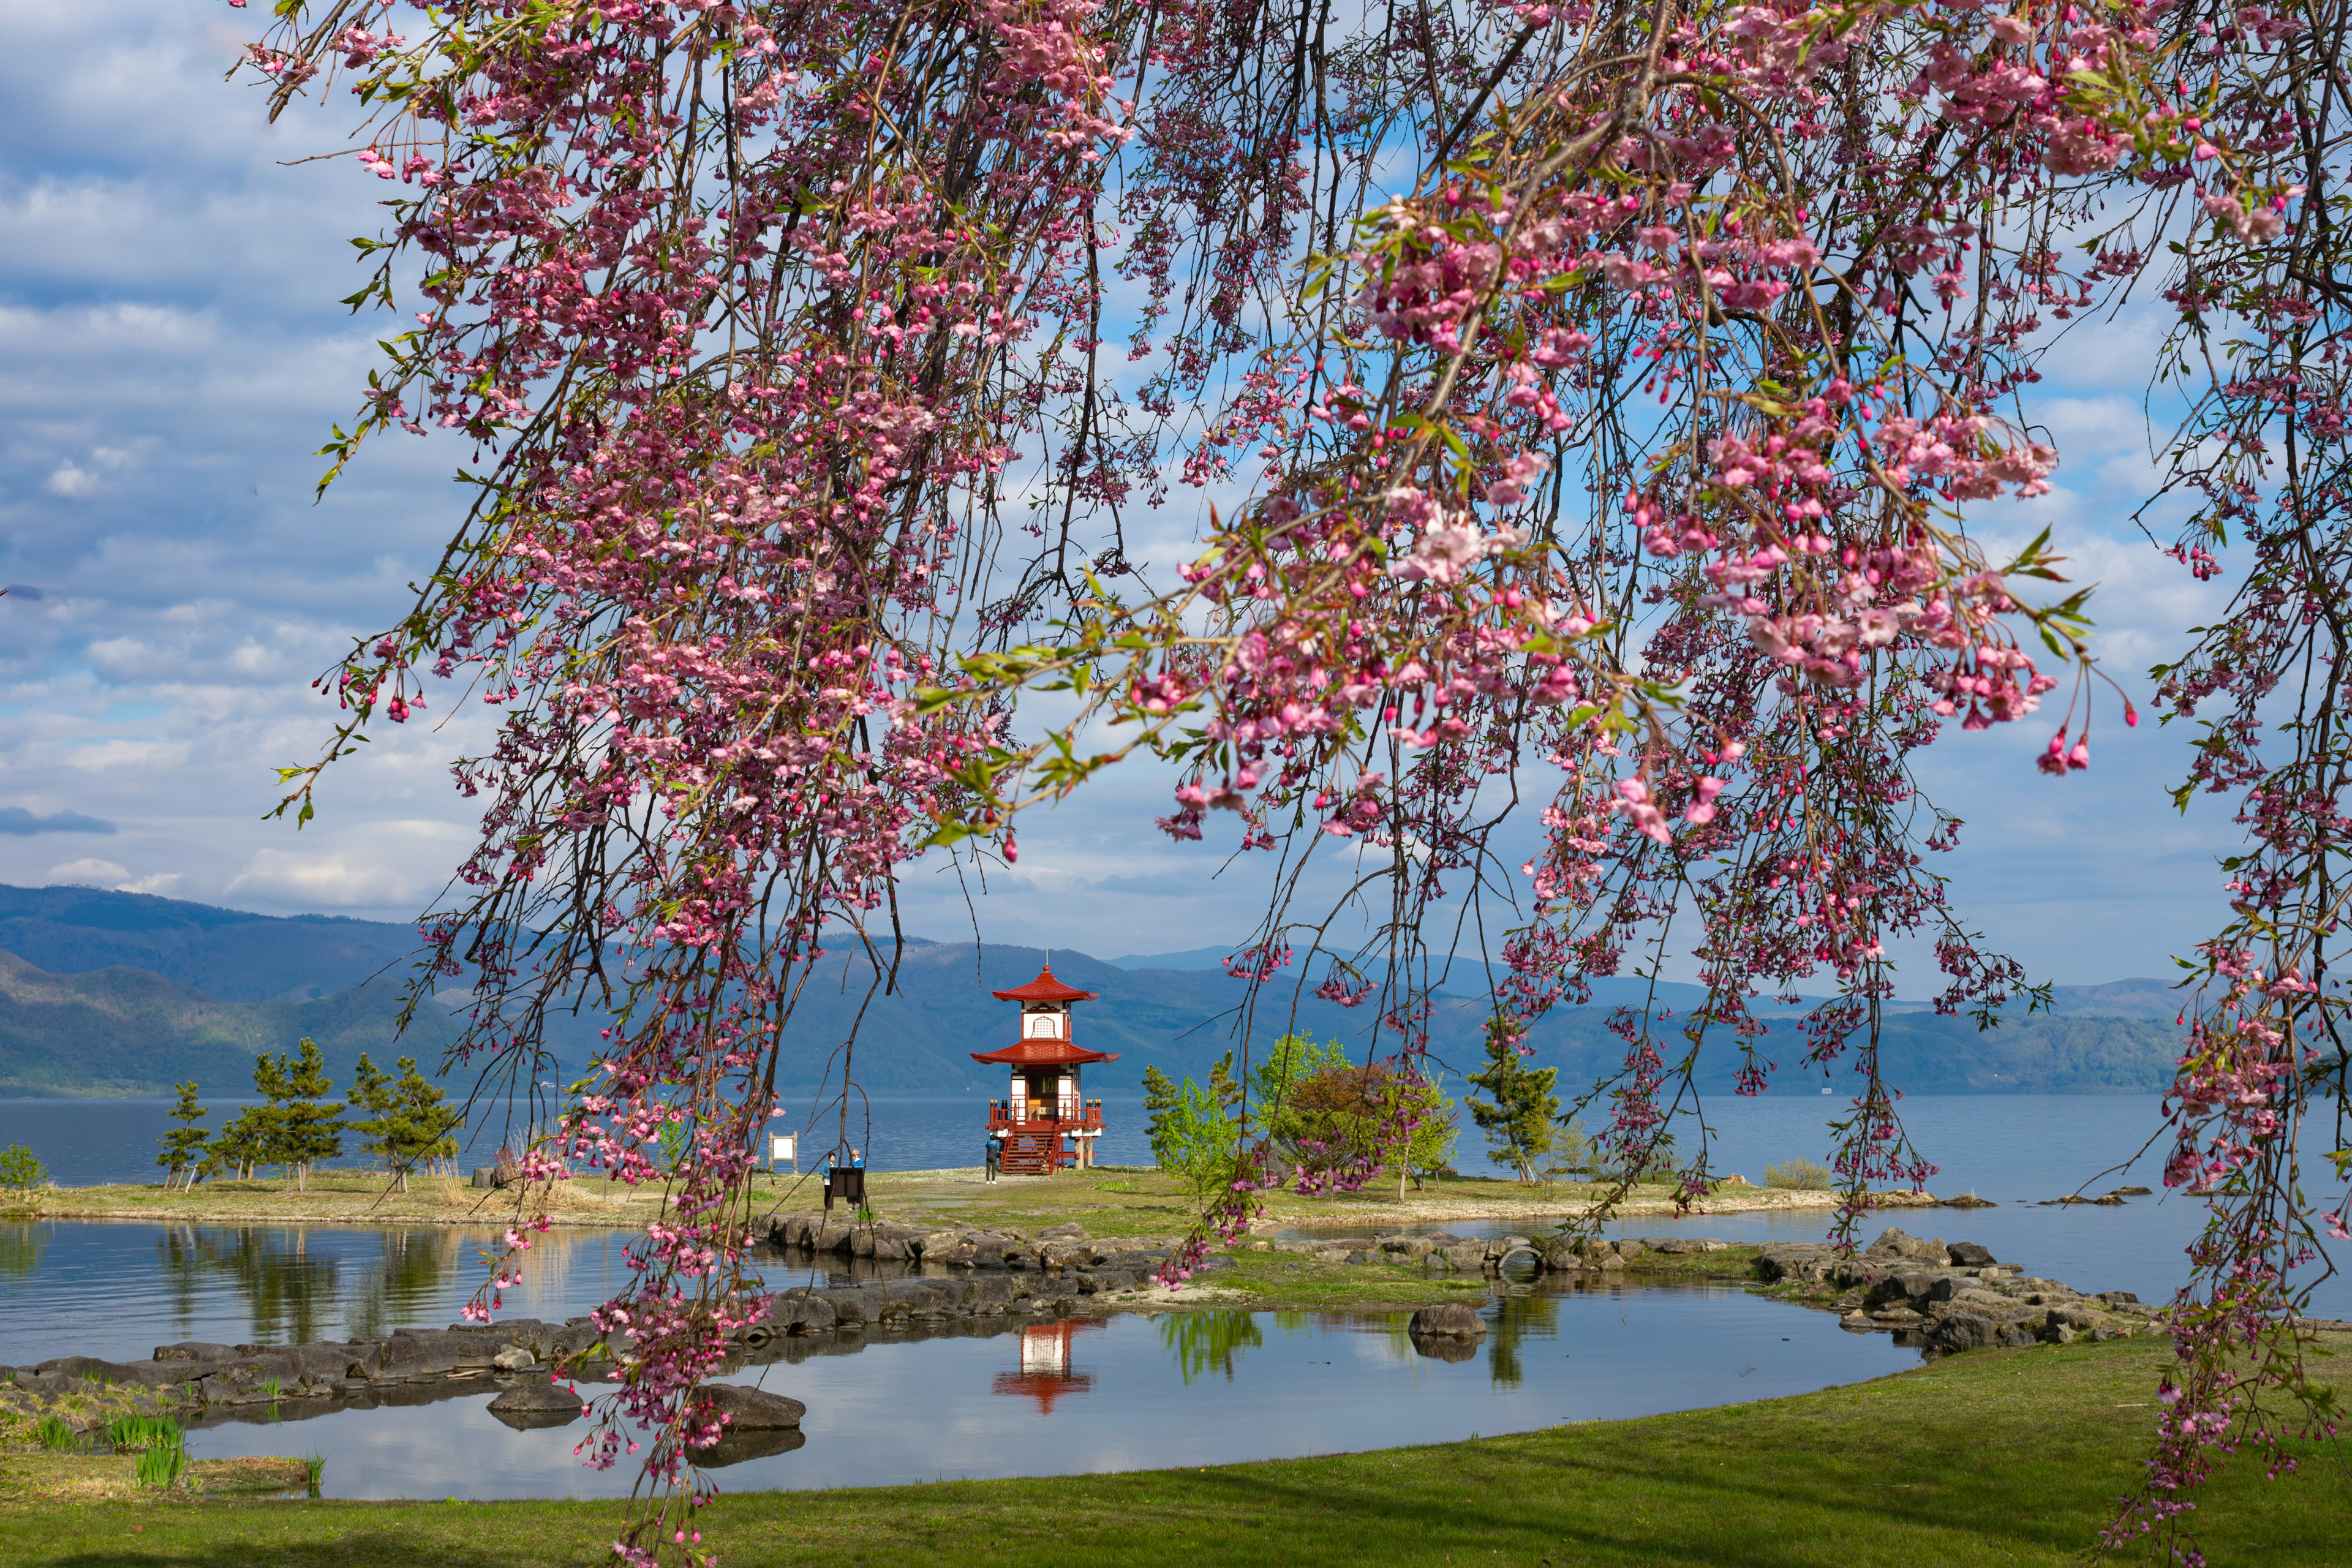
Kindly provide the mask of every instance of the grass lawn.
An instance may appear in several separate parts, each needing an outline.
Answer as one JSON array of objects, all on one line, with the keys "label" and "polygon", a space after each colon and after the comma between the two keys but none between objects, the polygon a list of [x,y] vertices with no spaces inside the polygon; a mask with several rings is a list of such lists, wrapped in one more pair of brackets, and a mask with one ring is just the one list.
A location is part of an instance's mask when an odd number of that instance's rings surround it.
[{"label": "grass lawn", "polygon": [[[555,1184],[546,1199],[523,1200],[518,1192],[477,1190],[446,1177],[415,1177],[405,1194],[393,1190],[386,1177],[324,1171],[299,1194],[278,1179],[206,1182],[189,1193],[134,1184],[51,1189],[40,1194],[34,1212],[49,1218],[107,1218],[226,1224],[503,1225],[543,1207],[559,1225],[639,1227],[658,1212],[659,1188],[629,1188],[595,1177]],[[880,1218],[901,1222],[1014,1226],[1026,1232],[1074,1220],[1100,1238],[1183,1235],[1198,1210],[1180,1183],[1150,1168],[1102,1167],[984,1184],[979,1171],[869,1172],[867,1192]],[[1271,1193],[1260,1231],[1297,1224],[1364,1236],[1411,1224],[1502,1220],[1538,1225],[1545,1218],[1581,1214],[1603,1189],[1571,1183],[1533,1187],[1499,1178],[1463,1177],[1409,1191],[1401,1204],[1393,1185],[1322,1197]],[[1730,1185],[1707,1201],[1705,1209],[1724,1214],[1788,1206],[1821,1209],[1825,1231],[1835,1194]],[[761,1225],[771,1214],[821,1208],[821,1184],[814,1175],[757,1179],[749,1215]],[[1636,1187],[1619,1208],[1627,1216],[1671,1214],[1668,1187]],[[1885,1194],[1889,1208],[1910,1206],[1907,1194]]]},{"label": "grass lawn", "polygon": [[[2132,1484],[2152,1420],[2151,1388],[2168,1346],[2128,1342],[1964,1354],[1886,1380],[1786,1400],[1419,1448],[1180,1471],[722,1498],[703,1524],[722,1565],[897,1563],[1257,1565],[1349,1568],[1369,1564],[1703,1564],[1734,1568],[1943,1568],[2079,1563],[2116,1498]],[[130,1503],[26,1499],[0,1497],[0,1562],[93,1568],[485,1568],[605,1562],[615,1511],[611,1504]],[[2352,1475],[2338,1449],[2312,1446],[2300,1475],[2274,1483],[2242,1464],[2208,1492],[2198,1517],[2214,1566],[2352,1564]]]}]

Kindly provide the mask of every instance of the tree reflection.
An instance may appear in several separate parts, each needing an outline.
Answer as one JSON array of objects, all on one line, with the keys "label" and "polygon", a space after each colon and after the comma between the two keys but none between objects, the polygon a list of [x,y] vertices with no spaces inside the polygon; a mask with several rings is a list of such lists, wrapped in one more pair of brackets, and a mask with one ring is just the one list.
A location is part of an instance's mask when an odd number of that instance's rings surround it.
[{"label": "tree reflection", "polygon": [[1517,1386],[1524,1380],[1520,1356],[1522,1340],[1557,1340],[1559,1331],[1559,1298],[1556,1294],[1529,1294],[1502,1295],[1488,1331],[1488,1361],[1491,1381],[1497,1385]]},{"label": "tree reflection", "polygon": [[0,1222],[0,1278],[17,1279],[31,1278],[37,1267],[48,1242],[48,1226],[42,1222]]},{"label": "tree reflection", "polygon": [[1175,1358],[1185,1384],[1213,1369],[1222,1371],[1229,1382],[1234,1379],[1235,1355],[1241,1350],[1263,1344],[1262,1331],[1253,1312],[1234,1310],[1202,1310],[1163,1315],[1157,1320],[1163,1344]]},{"label": "tree reflection", "polygon": [[381,1337],[394,1327],[439,1314],[461,1251],[461,1238],[440,1230],[386,1230],[367,1237],[379,1247],[374,1258],[339,1258],[331,1244],[313,1248],[310,1233],[303,1228],[191,1226],[166,1227],[157,1238],[158,1272],[169,1291],[179,1333],[189,1334],[214,1297],[225,1290],[240,1304],[250,1343],[299,1343],[331,1338]]}]

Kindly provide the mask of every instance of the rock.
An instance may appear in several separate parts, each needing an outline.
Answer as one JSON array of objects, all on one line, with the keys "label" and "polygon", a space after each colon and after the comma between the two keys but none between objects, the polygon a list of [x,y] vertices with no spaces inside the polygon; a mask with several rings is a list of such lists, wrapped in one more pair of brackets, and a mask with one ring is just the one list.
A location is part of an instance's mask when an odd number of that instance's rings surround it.
[{"label": "rock", "polygon": [[1969,1242],[1955,1242],[1947,1248],[1950,1261],[1955,1265],[1968,1267],[1984,1267],[1993,1265],[1997,1260],[1988,1248],[1979,1244]]},{"label": "rock", "polygon": [[2110,1194],[2095,1199],[2093,1203],[2099,1206],[2123,1206],[2126,1202],[2125,1198],[2115,1194]]},{"label": "rock", "polygon": [[1457,1270],[1471,1271],[1483,1270],[1486,1258],[1486,1243],[1475,1240],[1452,1244],[1439,1250],[1450,1267]]},{"label": "rock", "polygon": [[728,1432],[798,1428],[807,1408],[803,1402],[761,1389],[733,1384],[705,1384],[698,1390],[697,1402],[726,1418]]},{"label": "rock", "polygon": [[1948,1261],[1948,1252],[1941,1241],[1912,1237],[1897,1227],[1889,1227],[1865,1249],[1863,1256],[1866,1258],[1883,1262],[1899,1258],[1909,1259],[1941,1266]]},{"label": "rock", "polygon": [[1997,1342],[2000,1326],[1991,1319],[1971,1313],[1955,1312],[1944,1316],[1928,1333],[1929,1343],[1938,1350],[1952,1352],[1981,1348]]},{"label": "rock", "polygon": [[1083,1226],[1076,1223],[1067,1223],[1043,1228],[1037,1234],[1036,1239],[1040,1241],[1057,1240],[1067,1241],[1087,1239],[1087,1233]]},{"label": "rock", "polygon": [[1618,1258],[1628,1261],[1640,1258],[1651,1249],[1646,1242],[1640,1239],[1626,1237],[1617,1239],[1612,1246],[1612,1249]]},{"label": "rock", "polygon": [[234,1348],[226,1345],[201,1342],[184,1342],[176,1344],[156,1347],[152,1357],[155,1362],[184,1361],[215,1363],[236,1359]]},{"label": "rock", "polygon": [[1996,1206],[1994,1200],[1986,1200],[1971,1193],[1944,1199],[1942,1206],[1962,1209],[1973,1209]]},{"label": "rock", "polygon": [[530,1351],[521,1346],[509,1344],[494,1354],[491,1364],[498,1370],[509,1372],[520,1372],[534,1364],[536,1359]]},{"label": "rock", "polygon": [[1409,1333],[1417,1336],[1450,1336],[1473,1339],[1483,1338],[1487,1331],[1486,1322],[1475,1308],[1466,1303],[1445,1303],[1419,1309],[1412,1314],[1408,1325]]},{"label": "rock", "polygon": [[546,1381],[530,1380],[504,1390],[488,1402],[488,1410],[495,1415],[531,1414],[538,1415],[562,1414],[567,1420],[578,1418],[583,1412],[583,1401],[578,1393]]},{"label": "rock", "polygon": [[2145,1195],[2151,1195],[2151,1189],[2143,1185],[2129,1185],[2115,1188],[2110,1195],[2125,1197]]}]

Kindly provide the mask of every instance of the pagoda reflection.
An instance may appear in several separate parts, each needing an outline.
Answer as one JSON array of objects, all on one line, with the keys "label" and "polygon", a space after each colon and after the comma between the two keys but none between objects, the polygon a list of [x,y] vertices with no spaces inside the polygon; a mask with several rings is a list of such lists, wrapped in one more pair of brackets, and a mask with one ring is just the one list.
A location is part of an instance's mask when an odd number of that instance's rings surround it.
[{"label": "pagoda reflection", "polygon": [[999,1372],[992,1381],[993,1393],[1034,1400],[1042,1415],[1050,1415],[1055,1401],[1068,1394],[1083,1392],[1093,1384],[1094,1374],[1073,1366],[1074,1342],[1077,1333],[1104,1329],[1105,1321],[1099,1319],[1074,1319],[1026,1327],[1020,1335],[1020,1366],[1017,1372]]}]

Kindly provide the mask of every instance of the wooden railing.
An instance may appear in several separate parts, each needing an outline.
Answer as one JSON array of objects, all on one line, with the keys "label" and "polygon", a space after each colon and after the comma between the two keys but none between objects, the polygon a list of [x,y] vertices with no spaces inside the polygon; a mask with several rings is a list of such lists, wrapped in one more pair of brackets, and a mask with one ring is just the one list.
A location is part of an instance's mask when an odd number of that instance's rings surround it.
[{"label": "wooden railing", "polygon": [[1091,1100],[1070,1110],[1059,1102],[1045,1102],[1034,1108],[1023,1100],[991,1100],[988,1125],[990,1131],[1013,1130],[1068,1132],[1102,1131],[1104,1123],[1101,1100]]}]

